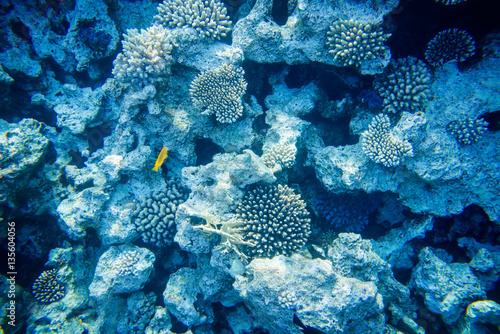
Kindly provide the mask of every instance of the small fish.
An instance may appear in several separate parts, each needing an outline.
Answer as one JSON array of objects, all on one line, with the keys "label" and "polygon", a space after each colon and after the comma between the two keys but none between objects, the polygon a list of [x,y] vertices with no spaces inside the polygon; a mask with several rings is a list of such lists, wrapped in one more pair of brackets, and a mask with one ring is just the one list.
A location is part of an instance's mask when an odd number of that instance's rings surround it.
[{"label": "small fish", "polygon": [[168,152],[166,147],[163,147],[157,159],[153,168],[151,169],[154,171],[158,171],[158,168],[162,165],[164,161],[168,156]]},{"label": "small fish", "polygon": [[293,323],[301,328],[302,332],[306,334],[325,334],[324,332],[314,328],[313,327],[304,325],[300,319],[298,318],[296,314],[294,314],[293,317]]}]

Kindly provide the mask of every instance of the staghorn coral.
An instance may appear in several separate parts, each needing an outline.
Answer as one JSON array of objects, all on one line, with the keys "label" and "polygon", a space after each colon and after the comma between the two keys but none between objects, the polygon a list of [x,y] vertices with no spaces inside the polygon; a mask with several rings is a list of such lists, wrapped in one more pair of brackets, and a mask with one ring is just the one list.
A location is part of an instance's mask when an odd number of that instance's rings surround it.
[{"label": "staghorn coral", "polygon": [[243,114],[242,97],[246,91],[247,83],[244,78],[244,71],[241,67],[237,67],[233,65],[223,64],[218,69],[206,71],[198,75],[191,84],[190,92],[193,103],[200,109],[206,109],[201,113],[209,115],[215,113],[217,121],[221,123],[233,123]]},{"label": "staghorn coral", "polygon": [[336,21],[329,27],[330,29],[327,34],[327,41],[328,52],[334,56],[334,60],[339,62],[344,66],[360,66],[361,62],[365,60],[375,59],[382,56],[388,49],[383,43],[392,35],[388,33],[384,33],[382,27],[374,24],[358,22],[351,19],[350,21],[340,20]]},{"label": "staghorn coral", "polygon": [[450,122],[447,126],[447,130],[453,135],[460,144],[465,145],[469,145],[475,143],[481,135],[487,131],[489,123],[483,119],[466,118],[459,120]]},{"label": "staghorn coral", "polygon": [[384,112],[396,113],[400,111],[419,111],[423,108],[425,103],[429,98],[430,90],[431,74],[425,65],[423,61],[411,56],[402,59],[392,60],[382,75],[377,76],[374,82],[374,87],[383,99]]},{"label": "staghorn coral", "polygon": [[45,303],[51,303],[59,300],[64,297],[65,293],[64,285],[57,280],[58,269],[53,269],[44,271],[34,282],[32,288],[32,292],[34,297],[38,302]]},{"label": "staghorn coral", "polygon": [[296,147],[293,145],[277,144],[270,149],[265,152],[262,156],[262,160],[265,165],[270,168],[276,170],[278,166],[282,169],[284,169],[292,167],[295,161]]},{"label": "staghorn coral", "polygon": [[425,57],[428,62],[434,66],[440,66],[449,61],[456,60],[459,62],[463,61],[475,54],[475,41],[465,30],[461,30],[456,28],[452,28],[440,32],[429,42],[425,53]]},{"label": "staghorn coral", "polygon": [[134,213],[135,217],[133,221],[137,230],[141,235],[143,241],[160,247],[171,244],[176,231],[175,218],[175,214],[179,205],[187,199],[187,192],[174,180],[170,180],[167,185],[167,190],[164,192],[160,191],[154,192],[150,198],[143,200]]},{"label": "staghorn coral", "polygon": [[154,17],[157,23],[169,28],[184,27],[191,27],[195,29],[201,38],[211,41],[225,37],[228,32],[231,31],[231,21],[229,17],[222,1],[218,0],[166,0],[158,6],[158,10],[159,14]]},{"label": "staghorn coral", "polygon": [[412,145],[407,140],[399,140],[393,137],[390,130],[390,118],[385,114],[379,114],[374,117],[367,131],[363,132],[361,136],[361,142],[363,151],[367,154],[370,159],[377,163],[380,163],[387,167],[398,166],[406,155],[413,155]]},{"label": "staghorn coral", "polygon": [[153,25],[145,30],[129,29],[124,35],[123,46],[123,50],[116,58],[113,62],[114,66],[112,73],[119,81],[129,83],[135,86],[141,87],[150,84],[154,84],[163,79],[164,76],[170,73],[170,67],[172,60],[171,54],[172,47],[167,30],[163,27],[158,25]]},{"label": "staghorn coral", "polygon": [[244,240],[254,245],[245,247],[244,252],[251,257],[273,257],[280,254],[289,255],[300,250],[306,242],[311,232],[309,214],[306,209],[306,205],[294,191],[286,185],[279,185],[275,186],[259,186],[252,190],[248,191],[236,209],[236,219],[242,222],[240,230]]}]

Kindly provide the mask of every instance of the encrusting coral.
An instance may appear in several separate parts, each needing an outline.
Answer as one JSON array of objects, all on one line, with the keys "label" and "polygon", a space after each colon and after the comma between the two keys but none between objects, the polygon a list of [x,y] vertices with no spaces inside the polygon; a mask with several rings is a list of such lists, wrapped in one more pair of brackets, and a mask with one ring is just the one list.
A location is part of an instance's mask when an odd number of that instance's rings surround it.
[{"label": "encrusting coral", "polygon": [[176,232],[175,218],[175,214],[179,205],[187,199],[187,192],[174,180],[170,180],[168,184],[165,192],[159,191],[152,194],[150,198],[143,200],[134,213],[135,217],[133,221],[137,230],[141,235],[143,241],[161,247],[171,243]]},{"label": "encrusting coral", "polygon": [[423,108],[426,101],[429,100],[430,90],[431,74],[425,65],[423,61],[411,56],[402,59],[392,60],[382,75],[377,76],[374,82],[374,87],[383,99],[384,112],[396,113],[400,111],[419,111]]},{"label": "encrusting coral", "polygon": [[119,275],[123,276],[130,275],[134,275],[134,267],[136,263],[141,259],[137,251],[133,250],[129,250],[120,253],[112,268],[117,271]]},{"label": "encrusting coral", "polygon": [[456,139],[460,144],[465,145],[469,145],[475,143],[481,135],[487,131],[489,123],[483,119],[464,118],[464,119],[450,122],[447,127],[447,129]]},{"label": "encrusting coral", "polygon": [[387,167],[398,166],[404,157],[413,155],[412,145],[406,140],[401,141],[393,137],[391,133],[389,117],[385,114],[379,114],[374,117],[367,131],[363,132],[361,136],[361,142],[363,150],[368,157],[376,163],[380,163]]},{"label": "encrusting coral", "polygon": [[299,251],[305,244],[311,232],[309,215],[304,201],[300,199],[300,195],[295,194],[293,190],[286,185],[279,185],[275,186],[259,186],[252,190],[248,191],[236,209],[236,219],[242,222],[240,230],[244,240],[255,246],[246,246],[244,252],[251,257],[266,257],[271,258],[279,254],[290,255]]},{"label": "encrusting coral", "polygon": [[141,87],[150,84],[154,84],[164,78],[164,76],[170,73],[170,67],[172,60],[171,54],[172,46],[168,35],[168,31],[162,26],[158,25],[154,25],[146,29],[141,29],[140,33],[137,29],[128,29],[122,42],[123,50],[116,58],[113,62],[114,66],[112,73],[119,81]]},{"label": "encrusting coral", "polygon": [[392,35],[384,32],[381,26],[362,22],[357,22],[352,19],[348,21],[342,20],[335,21],[331,26],[327,34],[329,53],[334,56],[334,60],[339,62],[344,66],[360,66],[361,62],[365,60],[375,59],[382,56],[388,48],[383,44]]},{"label": "encrusting coral", "polygon": [[170,28],[193,27],[201,37],[211,41],[225,37],[227,33],[231,31],[231,26],[232,22],[227,14],[227,10],[224,6],[223,2],[219,0],[166,0],[157,7],[159,14],[154,17],[157,23]]},{"label": "encrusting coral", "polygon": [[475,54],[475,40],[469,35],[467,31],[455,28],[451,28],[440,32],[429,42],[425,53],[425,57],[428,62],[434,66],[440,66],[449,61],[456,60],[459,62],[463,61]]},{"label": "encrusting coral", "polygon": [[244,70],[240,67],[229,64],[225,64],[214,70],[209,70],[201,73],[191,82],[190,92],[193,103],[200,109],[206,109],[201,113],[209,115],[215,113],[217,121],[221,123],[233,123],[242,115],[243,111],[242,98],[246,91],[247,83],[244,77]]},{"label": "encrusting coral", "polygon": [[33,295],[35,299],[39,302],[46,303],[51,303],[59,300],[64,297],[65,293],[65,289],[64,285],[57,280],[58,271],[56,268],[44,271],[34,282],[32,288]]}]

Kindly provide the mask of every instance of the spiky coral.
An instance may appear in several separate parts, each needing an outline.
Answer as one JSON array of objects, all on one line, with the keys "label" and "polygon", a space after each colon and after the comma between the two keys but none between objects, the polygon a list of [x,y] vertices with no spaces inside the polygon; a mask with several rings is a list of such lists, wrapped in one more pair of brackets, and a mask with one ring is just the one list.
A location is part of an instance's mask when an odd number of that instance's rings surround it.
[{"label": "spiky coral", "polygon": [[452,28],[439,32],[429,43],[425,53],[425,57],[428,62],[434,66],[439,66],[452,60],[456,60],[459,62],[463,61],[475,54],[475,44],[474,40],[465,30],[461,30],[456,28]]},{"label": "spiky coral", "polygon": [[447,129],[456,139],[460,144],[465,145],[469,145],[475,143],[481,135],[487,131],[489,123],[483,119],[464,118],[464,119],[455,121],[448,123]]},{"label": "spiky coral", "polygon": [[45,270],[33,283],[32,289],[33,295],[35,299],[39,302],[46,303],[51,303],[59,300],[64,297],[65,293],[64,285],[57,280],[58,271],[57,269]]}]

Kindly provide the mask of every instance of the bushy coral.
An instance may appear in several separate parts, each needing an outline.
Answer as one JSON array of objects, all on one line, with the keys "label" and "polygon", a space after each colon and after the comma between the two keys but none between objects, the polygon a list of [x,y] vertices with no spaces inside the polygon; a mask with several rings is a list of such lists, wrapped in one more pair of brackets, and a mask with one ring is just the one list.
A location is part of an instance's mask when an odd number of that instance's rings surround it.
[{"label": "bushy coral", "polygon": [[244,252],[251,257],[273,257],[280,254],[289,255],[300,250],[306,242],[311,232],[309,215],[304,201],[300,199],[300,195],[295,194],[293,190],[286,185],[259,186],[252,190],[248,191],[236,209],[236,218],[242,222],[240,229],[245,241],[254,245],[245,247]]},{"label": "bushy coral", "polygon": [[65,293],[65,289],[64,285],[57,280],[58,270],[54,268],[54,269],[44,271],[34,282],[32,288],[32,292],[34,297],[38,302],[45,303],[51,303],[59,300],[64,297]]},{"label": "bushy coral", "polygon": [[270,149],[264,152],[262,156],[262,160],[265,165],[270,168],[275,169],[277,164],[281,169],[289,168],[294,165],[295,159],[296,149],[295,145],[276,144]]},{"label": "bushy coral", "polygon": [[176,231],[175,216],[178,206],[187,199],[187,193],[183,187],[174,180],[170,180],[167,185],[167,189],[163,191],[154,192],[151,197],[144,200],[136,209],[134,215],[135,217],[133,221],[137,230],[141,235],[143,241],[160,247],[171,244]]},{"label": "bushy coral", "polygon": [[225,37],[227,33],[231,31],[231,26],[232,22],[227,14],[227,11],[222,1],[218,0],[166,0],[158,6],[158,10],[159,14],[154,17],[157,23],[170,28],[180,27],[193,27],[201,37],[211,41]]},{"label": "bushy coral", "polygon": [[369,194],[362,192],[351,194],[344,193],[340,194],[335,194],[320,190],[314,200],[314,204],[319,216],[323,217],[332,227],[343,231],[360,233],[369,222],[369,215],[376,211],[380,201],[380,194]]},{"label": "bushy coral", "polygon": [[218,69],[205,71],[199,74],[191,83],[190,92],[193,103],[200,109],[204,109],[203,114],[211,115],[215,113],[217,121],[221,123],[233,123],[242,115],[243,111],[242,98],[246,91],[247,83],[244,77],[244,70],[240,67],[229,64],[223,64]]},{"label": "bushy coral", "polygon": [[390,120],[386,114],[379,114],[374,117],[367,131],[363,132],[361,136],[361,142],[363,150],[373,162],[382,164],[387,167],[398,166],[404,157],[413,155],[413,150],[411,144],[405,140],[398,140],[391,135]]},{"label": "bushy coral", "polygon": [[411,56],[409,57],[396,60],[392,60],[382,75],[377,76],[374,82],[374,87],[383,99],[384,112],[396,113],[400,111],[419,111],[423,108],[425,103],[429,98],[430,90],[431,74],[425,65],[423,61]]},{"label": "bushy coral", "polygon": [[153,25],[145,30],[129,29],[122,40],[123,50],[116,58],[113,62],[114,66],[112,73],[118,81],[129,83],[133,85],[141,87],[150,84],[156,83],[164,78],[164,76],[170,73],[170,67],[172,60],[171,54],[172,47],[167,30],[163,27],[158,25]]},{"label": "bushy coral", "polygon": [[428,62],[434,66],[439,66],[449,61],[456,60],[459,62],[463,61],[475,54],[475,40],[469,35],[467,31],[455,28],[451,28],[440,32],[429,42],[425,53],[425,57]]},{"label": "bushy coral", "polygon": [[381,26],[369,23],[357,22],[352,19],[348,21],[344,20],[335,21],[329,28],[327,35],[327,45],[329,49],[329,53],[334,56],[334,60],[339,62],[344,66],[360,66],[361,62],[365,60],[375,59],[383,56],[388,49],[383,43],[392,35],[384,32]]},{"label": "bushy coral", "polygon": [[465,145],[469,145],[475,143],[481,135],[487,131],[489,123],[483,119],[464,118],[460,120],[450,122],[447,127],[447,129],[456,139],[460,144]]}]

